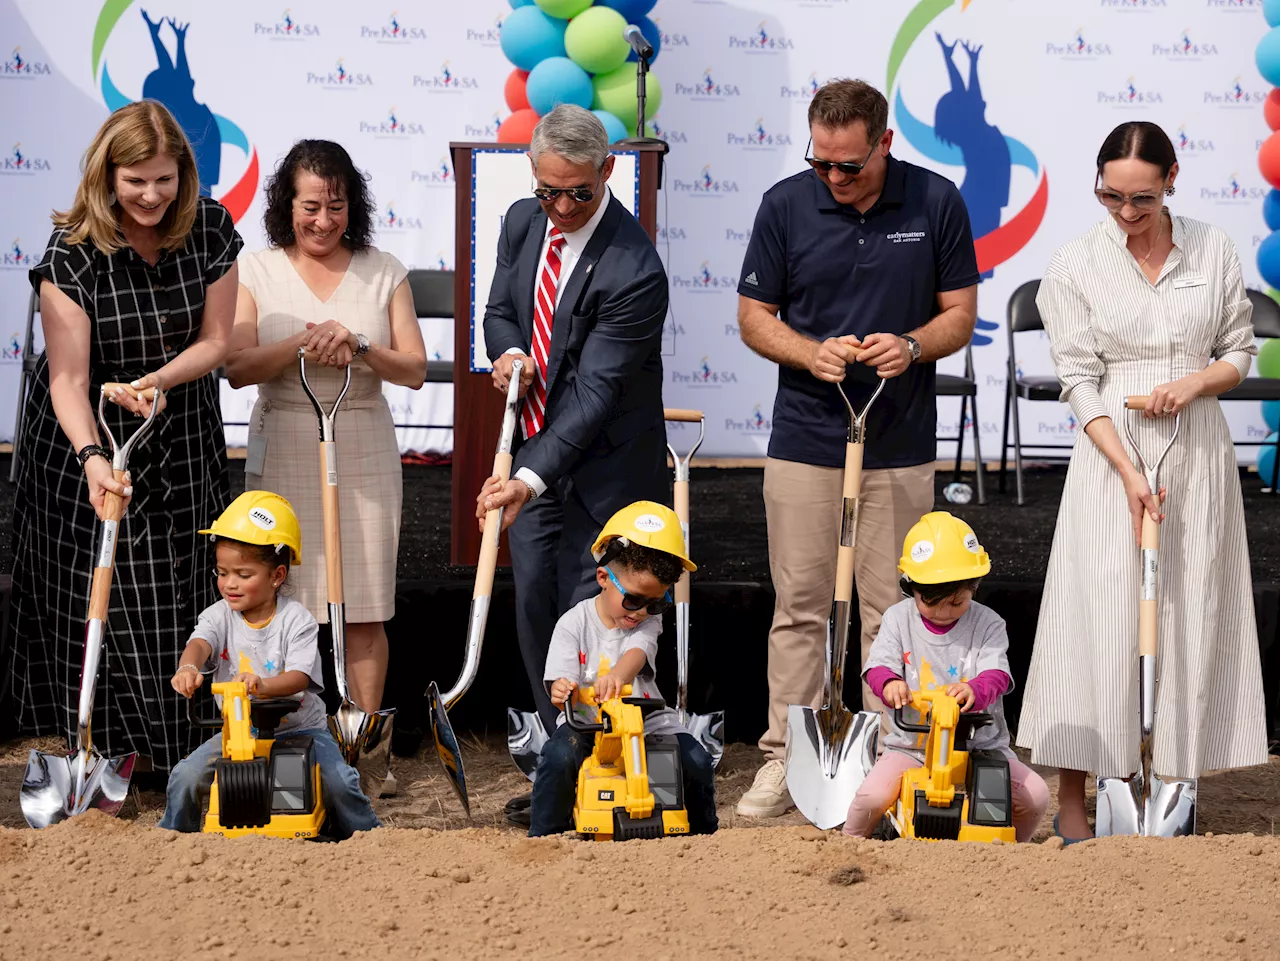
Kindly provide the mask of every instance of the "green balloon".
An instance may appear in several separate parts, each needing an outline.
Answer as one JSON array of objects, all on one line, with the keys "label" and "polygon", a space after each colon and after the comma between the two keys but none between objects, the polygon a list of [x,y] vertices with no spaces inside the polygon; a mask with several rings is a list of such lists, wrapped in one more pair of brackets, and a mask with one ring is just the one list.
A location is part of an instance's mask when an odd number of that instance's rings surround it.
[{"label": "green balloon", "polygon": [[[606,110],[623,120],[629,131],[634,134],[637,117],[636,70],[634,64],[627,63],[607,73],[600,74],[593,78],[594,93],[593,108]],[[662,91],[657,76],[650,71],[646,78],[646,118],[651,117],[657,113],[662,101]]]},{"label": "green balloon", "polygon": [[[623,35],[627,25],[621,14],[609,7],[589,7],[573,18],[567,27],[564,38],[566,52],[569,58],[591,74],[605,74],[625,64],[631,49]],[[631,71],[634,85],[634,66]]]},{"label": "green balloon", "polygon": [[535,5],[549,16],[561,19],[571,19],[586,10],[592,4],[592,0],[534,0]]},{"label": "green balloon", "polygon": [[1280,378],[1280,339],[1268,339],[1262,345],[1259,351],[1257,363],[1258,371],[1261,377],[1270,378]]}]

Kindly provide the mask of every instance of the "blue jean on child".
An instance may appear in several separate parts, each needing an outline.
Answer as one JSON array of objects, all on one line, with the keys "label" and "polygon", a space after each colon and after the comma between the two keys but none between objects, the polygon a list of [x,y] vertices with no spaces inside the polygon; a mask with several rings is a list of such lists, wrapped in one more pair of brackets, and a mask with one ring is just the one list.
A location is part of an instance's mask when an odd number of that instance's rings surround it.
[{"label": "blue jean on child", "polygon": [[[322,795],[328,819],[328,833],[340,840],[348,839],[353,833],[380,827],[381,823],[361,790],[359,773],[344,761],[328,729],[307,729],[288,732],[278,739],[284,741],[292,737],[308,736],[312,738],[315,757],[321,772]],[[171,771],[168,784],[165,812],[158,827],[187,833],[201,830],[203,796],[212,780],[213,765],[222,755],[222,737],[221,732],[201,745]]]},{"label": "blue jean on child", "polygon": [[[594,735],[576,732],[566,724],[560,724],[543,747],[536,770],[531,802],[529,837],[562,833],[573,829],[572,810],[576,799],[578,772],[594,746]],[[714,784],[714,765],[710,755],[695,738],[685,732],[677,735],[680,752],[685,805],[688,816],[691,834],[712,834],[718,829]]]}]

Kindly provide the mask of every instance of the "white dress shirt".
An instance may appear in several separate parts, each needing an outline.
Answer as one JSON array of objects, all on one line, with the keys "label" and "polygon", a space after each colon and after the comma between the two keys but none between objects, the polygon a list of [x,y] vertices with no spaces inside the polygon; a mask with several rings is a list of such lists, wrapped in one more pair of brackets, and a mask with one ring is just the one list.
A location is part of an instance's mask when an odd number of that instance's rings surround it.
[{"label": "white dress shirt", "polygon": [[[560,252],[561,264],[554,305],[558,308],[563,293],[580,257],[594,234],[611,200],[611,193],[606,185],[604,198],[596,211],[584,226],[573,232],[563,233],[565,243]],[[537,496],[541,496],[548,485],[532,470],[522,467],[515,473],[515,478],[528,484]],[[538,268],[534,278],[535,290],[545,261],[550,241],[550,233],[554,225],[548,219],[538,261]],[[530,352],[514,346],[505,353],[526,354]]]}]

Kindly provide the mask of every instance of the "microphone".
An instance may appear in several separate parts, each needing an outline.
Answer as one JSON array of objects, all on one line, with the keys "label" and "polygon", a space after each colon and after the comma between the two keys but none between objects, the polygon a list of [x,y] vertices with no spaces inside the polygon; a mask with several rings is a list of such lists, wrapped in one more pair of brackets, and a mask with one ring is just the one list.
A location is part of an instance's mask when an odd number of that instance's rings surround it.
[{"label": "microphone", "polygon": [[636,25],[628,24],[625,29],[623,36],[639,58],[647,59],[653,55],[653,48]]}]

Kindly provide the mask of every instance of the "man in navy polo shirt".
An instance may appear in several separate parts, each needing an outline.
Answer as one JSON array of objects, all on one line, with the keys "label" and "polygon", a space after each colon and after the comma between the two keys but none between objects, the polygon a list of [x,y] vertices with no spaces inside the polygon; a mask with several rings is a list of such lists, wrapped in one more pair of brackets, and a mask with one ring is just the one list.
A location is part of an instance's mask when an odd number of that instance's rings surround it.
[{"label": "man in navy polo shirt", "polygon": [[[792,807],[783,766],[788,704],[820,705],[826,628],[834,591],[848,413],[835,384],[842,382],[857,410],[865,404],[880,377],[889,380],[868,417],[855,561],[864,663],[884,611],[901,598],[896,565],[907,530],[933,507],[936,411],[934,362],[965,347],[975,327],[978,273],[968,213],[956,185],[939,175],[891,156],[887,101],[879,91],[862,81],[835,80],[820,88],[809,107],[810,169],[775,184],[763,197],[740,276],[739,324],[743,343],[780,366],[764,482],[771,574],[777,597],[769,641],[769,727],[759,744],[767,760],[736,809],[742,816],[777,817]],[[883,707],[863,683],[864,707]]]}]

